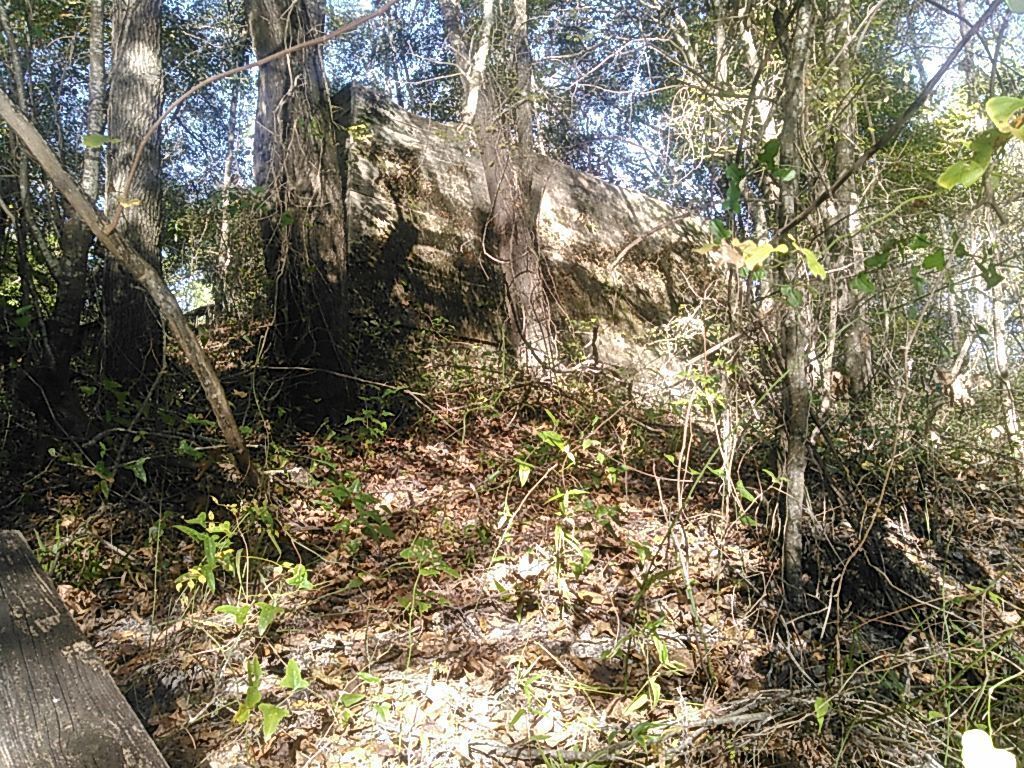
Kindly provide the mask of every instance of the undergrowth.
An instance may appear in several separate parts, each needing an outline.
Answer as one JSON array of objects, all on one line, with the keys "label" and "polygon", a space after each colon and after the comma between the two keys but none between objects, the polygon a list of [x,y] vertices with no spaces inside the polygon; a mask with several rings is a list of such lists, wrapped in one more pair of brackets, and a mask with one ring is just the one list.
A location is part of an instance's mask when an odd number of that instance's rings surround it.
[{"label": "undergrowth", "polygon": [[[306,432],[290,420],[274,379],[247,365],[226,343],[212,347],[233,364],[227,384],[271,485],[260,494],[239,486],[212,424],[182,372],[172,368],[144,401],[108,381],[88,386],[81,394],[112,428],[82,444],[61,443],[9,465],[4,507],[35,532],[36,552],[125,685],[145,690],[134,698],[175,765],[508,765],[518,760],[549,765],[640,764],[759,766],[959,765],[959,734],[973,725],[1013,739],[1021,734],[1024,658],[1018,638],[1022,598],[1018,485],[1002,473],[941,463],[927,438],[866,442],[859,425],[839,418],[822,430],[811,474],[816,505],[806,573],[807,602],[800,610],[784,609],[778,575],[779,502],[786,491],[771,460],[770,427],[756,417],[773,390],[747,401],[747,419],[739,430],[735,376],[725,364],[689,379],[670,404],[640,406],[612,374],[581,369],[549,385],[515,377],[497,352],[459,342],[436,329],[413,340],[424,361],[405,380],[381,381],[361,374],[362,405],[347,421]],[[992,485],[961,495],[964,479]]]}]

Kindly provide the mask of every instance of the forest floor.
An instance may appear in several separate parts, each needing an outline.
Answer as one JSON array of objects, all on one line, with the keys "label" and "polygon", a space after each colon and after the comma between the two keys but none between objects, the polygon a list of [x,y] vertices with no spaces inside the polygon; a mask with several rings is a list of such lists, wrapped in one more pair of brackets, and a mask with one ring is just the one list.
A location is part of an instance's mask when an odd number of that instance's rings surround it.
[{"label": "forest floor", "polygon": [[[415,389],[367,387],[366,407],[345,425],[303,432],[268,407],[274,383],[260,383],[225,342],[218,353],[233,398],[272,483],[265,493],[240,488],[185,373],[167,374],[174,408],[145,412],[115,390],[107,399],[124,423],[88,445],[25,453],[6,439],[3,516],[26,530],[65,600],[173,767],[606,765],[823,766],[959,766],[959,732],[978,723],[1019,745],[1024,719],[1022,635],[1024,514],[1019,486],[976,467],[944,469],[882,445],[875,461],[819,455],[811,470],[815,515],[806,534],[806,599],[784,601],[779,572],[778,489],[757,450],[737,461],[729,483],[693,403],[656,412],[627,402],[623,388],[591,374],[559,387],[525,384],[468,352],[418,370]],[[765,447],[751,424],[743,440]]]}]

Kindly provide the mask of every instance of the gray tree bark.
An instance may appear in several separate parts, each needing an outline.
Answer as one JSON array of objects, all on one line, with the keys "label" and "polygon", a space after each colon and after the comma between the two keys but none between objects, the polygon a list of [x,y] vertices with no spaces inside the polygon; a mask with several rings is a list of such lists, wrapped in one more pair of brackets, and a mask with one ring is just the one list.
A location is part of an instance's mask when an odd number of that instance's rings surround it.
[{"label": "gray tree bark", "polygon": [[[313,370],[293,391],[310,410],[329,417],[344,415],[353,405],[353,390],[348,379],[336,375],[348,371],[347,237],[342,178],[338,150],[339,143],[325,82],[319,47],[306,48],[260,66],[259,93],[254,144],[254,173],[257,184],[266,190],[269,213],[261,223],[267,272],[273,282],[273,347],[277,356],[287,365]],[[318,0],[250,0],[249,9],[250,30],[256,57],[262,58],[322,34],[325,15],[323,3]]]},{"label": "gray tree bark", "polygon": [[[49,324],[49,331],[54,357],[46,394],[51,403],[65,404],[60,408],[72,419],[71,430],[77,432],[84,427],[85,417],[78,403],[78,396],[71,386],[70,368],[72,359],[81,349],[81,318],[85,304],[88,254],[95,238],[83,221],[68,208],[65,213],[59,236],[61,246],[54,261],[54,278],[56,285],[55,305]],[[89,67],[88,98],[85,134],[102,134],[105,121],[104,0],[91,0],[89,23]],[[83,192],[92,203],[98,199],[99,191],[101,151],[99,147],[84,147],[80,180]]]},{"label": "gray tree bark", "polygon": [[[235,157],[238,141],[238,118],[240,95],[243,81],[237,77],[230,83],[231,93],[228,114],[226,118],[226,142],[224,163],[222,172],[220,210],[220,223],[218,236],[217,269],[213,287],[215,311],[219,317],[230,317],[236,314],[238,307],[237,291],[233,290],[232,274],[235,262],[231,239],[231,221],[230,198],[235,172]],[[244,37],[237,42],[238,49],[233,57],[238,67],[244,64],[246,52]]]},{"label": "gray tree bark", "polygon": [[[532,65],[528,43],[528,20],[525,0],[504,0],[497,8],[493,0],[484,0],[483,23],[477,50],[472,55],[464,49],[456,55],[467,88],[465,114],[472,124],[481,155],[491,206],[491,217],[483,237],[489,254],[500,266],[506,293],[506,308],[510,342],[520,368],[538,376],[548,375],[557,359],[557,337],[537,241],[535,217],[531,205],[533,191],[533,112],[530,100]],[[442,2],[450,44],[464,45],[455,31],[453,3]],[[508,28],[504,34],[498,29],[500,21]]]},{"label": "gray tree bark", "polygon": [[[109,104],[109,133],[117,141],[109,146],[107,211],[121,210],[120,229],[134,250],[157,271],[161,272],[161,165],[159,132],[143,146],[140,164],[128,189],[129,169],[134,155],[150,126],[160,117],[163,97],[160,20],[162,0],[113,0],[111,8],[111,58]],[[128,385],[144,382],[157,370],[162,358],[163,334],[156,308],[119,264],[107,260],[104,277],[103,311],[104,317],[103,357],[105,375]]]},{"label": "gray tree bark", "polygon": [[[804,594],[801,581],[806,488],[805,478],[811,397],[811,383],[808,369],[813,317],[808,296],[804,295],[799,306],[784,305],[781,326],[781,350],[786,373],[783,385],[783,413],[784,443],[782,455],[785,484],[785,520],[783,532],[783,575],[788,599],[797,600]],[[778,30],[788,65],[781,102],[780,161],[796,170],[796,179],[781,185],[779,212],[780,227],[796,214],[802,168],[800,149],[803,134],[805,73],[813,37],[813,4],[804,0],[796,9],[793,24]],[[780,272],[778,285],[794,287],[801,281],[804,271],[801,260],[791,260]]]},{"label": "gray tree bark", "polygon": [[[852,66],[856,45],[850,0],[839,0],[836,9],[838,16],[837,43],[839,52],[836,62],[839,97],[842,101],[838,114],[835,164],[837,177],[846,173],[856,160],[857,114]],[[850,398],[856,403],[867,394],[872,374],[870,329],[865,316],[863,301],[845,280],[839,291],[839,323],[841,327],[841,365]],[[864,270],[864,250],[860,228],[860,200],[856,179],[852,179],[835,192],[836,220],[833,229],[833,250],[843,268],[842,274],[852,277]]]}]

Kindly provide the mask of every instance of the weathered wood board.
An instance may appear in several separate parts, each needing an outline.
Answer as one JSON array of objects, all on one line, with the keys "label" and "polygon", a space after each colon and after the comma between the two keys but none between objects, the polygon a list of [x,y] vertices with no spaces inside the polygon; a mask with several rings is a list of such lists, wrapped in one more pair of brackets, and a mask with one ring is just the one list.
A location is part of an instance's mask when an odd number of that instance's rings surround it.
[{"label": "weathered wood board", "polygon": [[43,573],[20,531],[0,530],[0,768],[167,768],[167,763],[66,610],[49,578]]}]

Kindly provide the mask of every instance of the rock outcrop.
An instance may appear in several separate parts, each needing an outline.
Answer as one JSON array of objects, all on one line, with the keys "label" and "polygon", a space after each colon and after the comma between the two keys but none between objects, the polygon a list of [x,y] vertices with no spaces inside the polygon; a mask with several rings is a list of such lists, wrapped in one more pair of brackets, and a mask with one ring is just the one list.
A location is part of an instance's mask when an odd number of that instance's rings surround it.
[{"label": "rock outcrop", "polygon": [[[356,311],[409,327],[429,327],[440,320],[461,336],[492,342],[502,340],[503,324],[500,271],[481,246],[490,207],[483,172],[471,131],[429,121],[402,110],[371,90],[351,84],[336,96],[337,118],[347,137],[344,146],[350,255],[349,277]],[[700,310],[713,280],[721,278],[693,248],[707,240],[707,223],[644,195],[622,189],[540,156],[536,166],[532,205],[537,216],[540,248],[548,267],[553,300],[562,321],[562,345],[580,358],[623,369],[644,387],[664,386],[681,373],[680,359],[701,348],[691,342],[704,334]]]}]

